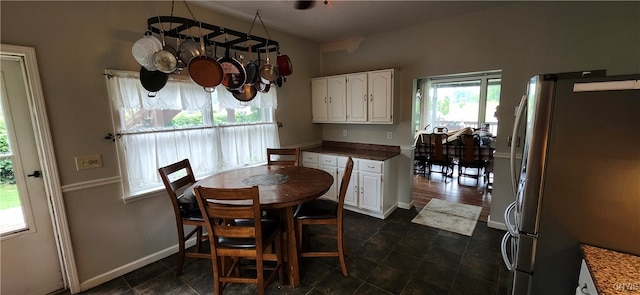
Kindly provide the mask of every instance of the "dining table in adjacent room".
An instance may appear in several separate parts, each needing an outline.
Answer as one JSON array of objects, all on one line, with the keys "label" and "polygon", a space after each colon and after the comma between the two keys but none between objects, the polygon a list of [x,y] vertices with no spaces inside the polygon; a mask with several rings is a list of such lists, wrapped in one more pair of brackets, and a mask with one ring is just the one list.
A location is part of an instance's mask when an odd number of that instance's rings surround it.
[{"label": "dining table in adjacent room", "polygon": [[287,254],[285,262],[289,284],[294,288],[300,286],[300,277],[294,218],[294,212],[297,205],[318,198],[327,192],[333,183],[333,177],[328,173],[322,170],[307,167],[297,166],[263,165],[241,168],[222,172],[202,179],[196,182],[194,186],[222,188],[242,188],[257,185],[259,189],[261,210],[280,210],[283,221],[283,225],[286,238],[285,249]]}]

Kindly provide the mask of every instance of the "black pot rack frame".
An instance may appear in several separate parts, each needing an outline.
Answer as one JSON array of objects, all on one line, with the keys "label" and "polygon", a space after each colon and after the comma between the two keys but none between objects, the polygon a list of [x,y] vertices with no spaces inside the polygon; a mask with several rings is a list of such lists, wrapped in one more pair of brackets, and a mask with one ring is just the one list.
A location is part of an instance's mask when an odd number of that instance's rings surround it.
[{"label": "black pot rack frame", "polygon": [[[277,51],[280,44],[276,41],[222,27],[209,24],[191,19],[172,16],[156,16],[147,19],[148,31],[161,35],[164,30],[165,37],[179,38],[183,40],[192,38],[199,43],[200,35],[195,36],[185,34],[185,32],[202,32],[204,45],[215,45],[219,47],[247,52],[250,44],[252,51],[269,52]],[[223,42],[213,39],[220,36],[225,37]]]}]

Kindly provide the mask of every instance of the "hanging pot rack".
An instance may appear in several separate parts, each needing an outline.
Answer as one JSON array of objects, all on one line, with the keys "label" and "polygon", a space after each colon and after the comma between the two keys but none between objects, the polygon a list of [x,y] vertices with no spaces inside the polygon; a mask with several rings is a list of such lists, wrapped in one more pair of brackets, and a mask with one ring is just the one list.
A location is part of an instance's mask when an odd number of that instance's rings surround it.
[{"label": "hanging pot rack", "polygon": [[[215,45],[219,47],[246,52],[249,50],[249,46],[254,50],[260,50],[260,52],[273,52],[278,50],[279,44],[277,41],[222,27],[186,18],[173,16],[155,16],[147,19],[148,31],[158,34],[163,34],[167,37],[179,38],[182,40],[194,38],[192,39],[198,42],[200,41],[200,35],[191,35],[192,28],[199,34],[201,28],[202,36],[205,45]],[[222,37],[225,41],[213,40],[217,37]],[[171,28],[168,30],[163,30],[163,28]]]}]

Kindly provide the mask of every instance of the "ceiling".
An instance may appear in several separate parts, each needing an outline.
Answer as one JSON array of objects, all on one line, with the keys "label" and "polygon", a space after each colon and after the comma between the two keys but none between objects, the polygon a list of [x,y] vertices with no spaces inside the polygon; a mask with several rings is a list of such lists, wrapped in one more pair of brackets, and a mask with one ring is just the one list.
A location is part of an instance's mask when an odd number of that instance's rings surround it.
[{"label": "ceiling", "polygon": [[[228,15],[252,22],[258,12],[268,30],[277,30],[283,32],[321,44],[331,43],[355,38],[359,38],[386,31],[395,30],[413,25],[480,10],[507,3],[499,1],[365,1],[329,0],[327,5],[323,0],[315,0],[311,8],[304,10],[295,9],[295,1],[274,0],[250,1],[206,1],[194,1],[194,5],[207,7]],[[262,30],[260,21],[256,20],[254,31]]]}]

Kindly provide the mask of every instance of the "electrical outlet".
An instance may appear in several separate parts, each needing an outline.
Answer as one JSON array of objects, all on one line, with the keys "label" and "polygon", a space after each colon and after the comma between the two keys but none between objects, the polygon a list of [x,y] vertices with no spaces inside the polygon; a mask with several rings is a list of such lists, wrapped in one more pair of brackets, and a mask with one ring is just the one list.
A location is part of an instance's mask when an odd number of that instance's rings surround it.
[{"label": "electrical outlet", "polygon": [[392,132],[387,132],[387,139],[390,139],[388,140],[392,139]]},{"label": "electrical outlet", "polygon": [[93,154],[95,155],[77,156],[76,155],[75,159],[77,171],[90,169],[99,168],[103,167],[102,159],[101,158],[101,154]]},{"label": "electrical outlet", "polygon": [[347,130],[343,130],[343,137],[347,137]]}]

